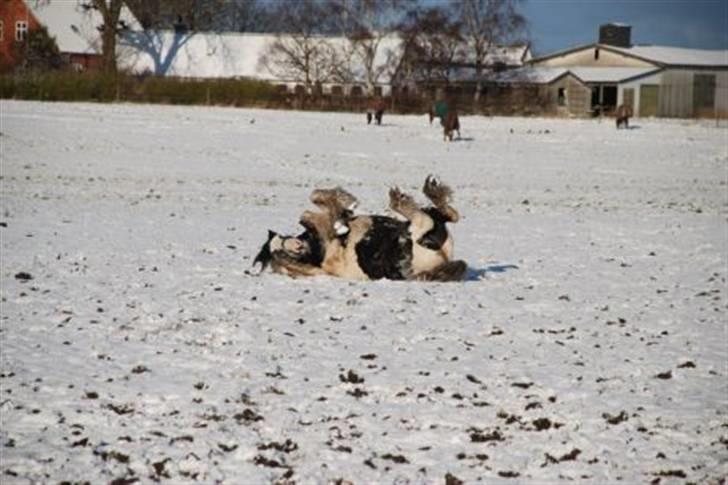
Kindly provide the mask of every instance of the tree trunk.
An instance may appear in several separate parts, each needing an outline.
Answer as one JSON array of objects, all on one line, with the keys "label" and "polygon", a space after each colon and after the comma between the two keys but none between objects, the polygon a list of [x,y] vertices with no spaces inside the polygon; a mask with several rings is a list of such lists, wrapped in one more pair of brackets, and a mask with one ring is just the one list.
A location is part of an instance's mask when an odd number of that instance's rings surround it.
[{"label": "tree trunk", "polygon": [[115,74],[117,70],[116,45],[117,27],[119,21],[122,5],[122,0],[93,0],[93,6],[97,8],[101,15],[103,20],[102,31],[102,67],[104,72],[108,74]]},{"label": "tree trunk", "polygon": [[483,69],[482,65],[478,62],[476,62],[475,72],[476,78],[476,86],[473,100],[476,108],[480,100],[482,85],[482,75]]}]

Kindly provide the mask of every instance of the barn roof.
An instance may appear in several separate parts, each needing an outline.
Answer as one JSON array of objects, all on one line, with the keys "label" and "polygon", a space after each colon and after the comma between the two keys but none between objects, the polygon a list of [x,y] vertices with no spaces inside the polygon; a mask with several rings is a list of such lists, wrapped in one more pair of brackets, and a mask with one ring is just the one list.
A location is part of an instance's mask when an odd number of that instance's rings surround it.
[{"label": "barn roof", "polygon": [[629,47],[618,47],[607,44],[593,43],[559,51],[532,59],[531,63],[537,64],[542,61],[576,52],[598,48],[603,49],[652,63],[661,67],[680,66],[713,67],[721,68],[728,67],[728,50],[691,49],[667,46],[643,45],[637,45]]},{"label": "barn roof", "polygon": [[728,50],[718,50],[692,49],[675,47],[648,45],[637,45],[627,48],[601,45],[603,47],[667,66],[677,65],[684,66],[728,67]]},{"label": "barn roof", "polygon": [[[93,9],[88,10],[82,6],[82,0],[54,0],[49,2],[28,1],[27,4],[39,22],[46,27],[50,36],[54,38],[61,52],[74,53],[101,53],[101,42],[98,28],[103,22],[100,13]],[[138,28],[138,24],[134,16],[127,8],[123,6],[120,18],[129,28]]]}]

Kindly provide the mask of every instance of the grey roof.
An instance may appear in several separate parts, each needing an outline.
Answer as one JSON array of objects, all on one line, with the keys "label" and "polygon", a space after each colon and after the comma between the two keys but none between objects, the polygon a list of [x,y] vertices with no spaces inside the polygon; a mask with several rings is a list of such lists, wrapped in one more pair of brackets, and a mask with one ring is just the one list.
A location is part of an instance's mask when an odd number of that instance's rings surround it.
[{"label": "grey roof", "polygon": [[613,46],[608,44],[593,43],[559,51],[535,58],[531,62],[536,64],[541,61],[584,50],[599,48],[622,54],[664,67],[675,66],[690,66],[728,68],[728,50],[693,49],[665,46],[643,45],[637,45],[626,48]]}]

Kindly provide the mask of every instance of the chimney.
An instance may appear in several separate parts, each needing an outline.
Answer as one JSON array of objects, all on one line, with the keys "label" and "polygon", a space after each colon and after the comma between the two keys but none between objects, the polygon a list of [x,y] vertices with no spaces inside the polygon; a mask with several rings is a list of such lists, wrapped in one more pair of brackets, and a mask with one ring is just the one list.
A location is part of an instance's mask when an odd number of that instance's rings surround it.
[{"label": "chimney", "polygon": [[600,25],[599,32],[599,43],[610,45],[617,47],[622,47],[627,48],[631,47],[631,26],[625,24],[615,23]]}]

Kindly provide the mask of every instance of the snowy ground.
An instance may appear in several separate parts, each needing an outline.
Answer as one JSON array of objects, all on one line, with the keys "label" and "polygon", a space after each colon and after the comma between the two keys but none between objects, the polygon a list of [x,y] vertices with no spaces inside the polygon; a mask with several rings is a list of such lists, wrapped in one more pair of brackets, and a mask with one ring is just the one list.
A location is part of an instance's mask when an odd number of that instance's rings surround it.
[{"label": "snowy ground", "polygon": [[[150,483],[398,483],[717,483],[728,474],[727,262],[728,256],[728,132],[709,123],[635,120],[633,130],[616,131],[611,122],[465,117],[461,141],[446,144],[424,116],[385,116],[385,126],[366,126],[363,115],[121,105],[55,104],[0,101],[1,162],[0,483],[7,484],[81,482]],[[436,173],[455,188],[455,204],[463,218],[453,227],[457,256],[470,263],[469,281],[461,283],[350,282],[331,278],[296,280],[267,273],[255,278],[247,271],[269,228],[291,233],[313,187],[343,185],[361,198],[361,212],[385,212],[387,187],[396,184],[416,192],[428,173]]]}]

